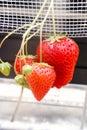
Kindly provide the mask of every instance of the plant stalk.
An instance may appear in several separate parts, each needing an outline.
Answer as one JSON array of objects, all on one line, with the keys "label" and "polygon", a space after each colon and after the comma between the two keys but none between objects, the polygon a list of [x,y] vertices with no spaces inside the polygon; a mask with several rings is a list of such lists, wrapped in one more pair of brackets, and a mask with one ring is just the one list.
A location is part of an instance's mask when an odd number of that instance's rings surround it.
[{"label": "plant stalk", "polygon": [[28,55],[28,42],[26,42],[25,50],[25,54]]},{"label": "plant stalk", "polygon": [[23,40],[20,48],[17,55],[18,56],[24,48],[25,45],[28,41],[29,40],[37,34],[40,30],[38,29],[37,31],[26,39],[26,40],[25,42],[23,38]]},{"label": "plant stalk", "polygon": [[3,37],[5,38],[1,41],[0,45],[0,49],[2,45],[7,38],[19,30],[23,28],[28,27],[31,25],[29,24],[24,24],[24,25],[16,29],[15,29],[7,35],[5,36],[7,37]]},{"label": "plant stalk", "polygon": [[[51,0],[51,2],[47,12],[43,20],[41,23],[38,23],[39,24],[33,25],[36,21],[37,20],[37,16],[36,19],[33,21],[33,23],[31,24],[31,27],[25,33],[23,36],[24,41],[27,36],[30,30],[33,29],[34,27],[37,27],[38,25],[41,25],[43,27],[44,24],[49,14],[50,10],[53,4],[53,0]],[[23,41],[21,46],[22,49],[28,40],[31,38],[32,38],[33,35],[28,38],[27,39],[25,43]],[[39,13],[42,13],[39,11]],[[44,5],[44,4],[43,4]],[[41,8],[42,9],[42,8]],[[42,10],[41,11],[42,11]],[[39,17],[39,16],[38,16]],[[35,35],[35,34],[34,35]]]},{"label": "plant stalk", "polygon": [[42,62],[42,30],[45,22],[49,14],[51,8],[53,4],[53,0],[51,0],[51,3],[45,16],[41,24],[40,29],[40,62]]},{"label": "plant stalk", "polygon": [[43,26],[49,14],[50,10],[51,9],[53,4],[53,0],[51,0],[51,2],[47,12],[41,24],[43,25],[41,26]]},{"label": "plant stalk", "polygon": [[53,27],[54,34],[54,38],[56,38],[56,27],[55,23],[54,10],[54,4],[53,2],[52,9],[52,15]]},{"label": "plant stalk", "polygon": [[41,26],[40,29],[40,62],[42,62],[42,30],[43,26]]},{"label": "plant stalk", "polygon": [[[39,11],[37,14],[37,15],[31,24],[31,26],[33,26],[39,17],[44,7],[47,2],[47,0],[44,0],[44,2]],[[26,39],[26,37],[29,33],[31,29],[30,28],[28,29],[27,30],[24,34],[23,37],[25,37]]]},{"label": "plant stalk", "polygon": [[18,109],[20,105],[23,93],[24,87],[21,88],[21,93],[17,104],[14,112],[12,116],[11,121],[12,123],[15,119],[16,115],[18,111]]}]

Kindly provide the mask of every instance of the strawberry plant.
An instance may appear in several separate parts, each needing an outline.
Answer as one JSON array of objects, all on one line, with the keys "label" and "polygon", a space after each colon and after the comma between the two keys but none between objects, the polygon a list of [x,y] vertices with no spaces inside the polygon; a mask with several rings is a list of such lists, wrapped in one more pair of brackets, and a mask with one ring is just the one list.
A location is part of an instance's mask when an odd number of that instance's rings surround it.
[{"label": "strawberry plant", "polygon": [[[13,68],[16,74],[15,79],[16,83],[22,86],[21,94],[20,95],[19,100],[14,113],[12,117],[11,121],[13,121],[16,115],[18,108],[20,104],[23,92],[23,89],[26,88],[31,90],[34,96],[37,101],[41,101],[43,99],[50,89],[51,88],[55,87],[60,88],[71,82],[74,72],[77,60],[78,60],[79,52],[79,48],[76,42],[70,38],[67,37],[67,36],[60,34],[56,34],[55,20],[54,15],[54,5],[53,0],[51,0],[50,4],[47,10],[47,12],[41,23],[37,23],[38,18],[39,18],[43,11],[45,6],[46,6],[47,0],[44,0],[43,4],[40,9],[37,15],[31,24],[25,24],[18,28],[14,30],[10,33],[1,41],[0,46],[1,47],[6,39],[11,35],[20,29],[25,28],[27,28],[22,37],[22,41],[18,52],[15,58]],[[46,38],[45,40],[42,40],[43,32],[43,27],[46,20],[50,12],[50,10],[52,15],[53,29],[54,35],[50,36],[50,38]],[[40,34],[40,44],[38,44],[38,46],[36,50],[36,56],[30,56],[28,53],[28,42],[31,38],[35,36],[36,34]],[[10,69],[11,65],[7,62],[2,62],[1,58],[0,61],[0,72],[7,76],[10,74]],[[37,28],[35,32],[32,34],[31,35],[31,30],[35,28]]]}]

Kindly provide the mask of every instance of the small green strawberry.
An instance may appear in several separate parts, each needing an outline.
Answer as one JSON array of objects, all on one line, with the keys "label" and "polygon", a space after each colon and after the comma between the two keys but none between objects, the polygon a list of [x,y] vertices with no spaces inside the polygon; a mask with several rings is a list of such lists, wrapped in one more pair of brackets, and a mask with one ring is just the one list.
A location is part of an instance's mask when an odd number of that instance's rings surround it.
[{"label": "small green strawberry", "polygon": [[11,66],[8,62],[3,62],[1,63],[0,64],[0,71],[3,75],[8,76],[9,76],[10,72]]},{"label": "small green strawberry", "polygon": [[29,90],[29,85],[28,85],[24,76],[20,74],[16,76],[15,79],[16,83],[23,87],[28,88]]}]

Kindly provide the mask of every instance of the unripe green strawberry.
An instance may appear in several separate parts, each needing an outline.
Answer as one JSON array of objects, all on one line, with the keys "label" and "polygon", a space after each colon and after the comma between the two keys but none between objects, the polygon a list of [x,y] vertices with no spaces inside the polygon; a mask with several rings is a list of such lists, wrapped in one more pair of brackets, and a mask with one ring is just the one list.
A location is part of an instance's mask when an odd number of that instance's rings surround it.
[{"label": "unripe green strawberry", "polygon": [[26,75],[32,72],[32,66],[27,64],[23,66],[22,69],[22,74],[25,75]]},{"label": "unripe green strawberry", "polygon": [[1,63],[0,64],[0,71],[3,75],[8,76],[9,76],[11,68],[11,65],[7,62],[3,62]]},{"label": "unripe green strawberry", "polygon": [[20,74],[16,76],[15,75],[15,80],[17,84],[19,84],[21,86],[29,89],[29,85],[28,85],[24,76]]}]

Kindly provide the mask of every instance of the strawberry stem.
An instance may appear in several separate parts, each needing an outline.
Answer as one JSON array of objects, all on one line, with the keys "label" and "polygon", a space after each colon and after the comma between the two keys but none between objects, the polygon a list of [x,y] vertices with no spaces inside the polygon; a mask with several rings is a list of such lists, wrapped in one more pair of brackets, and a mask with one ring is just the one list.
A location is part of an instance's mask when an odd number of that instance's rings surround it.
[{"label": "strawberry stem", "polygon": [[49,14],[51,8],[53,4],[53,0],[51,0],[51,3],[45,16],[41,24],[40,29],[40,62],[42,62],[42,30],[45,22]]},{"label": "strawberry stem", "polygon": [[23,38],[20,49],[19,50],[17,56],[20,54],[21,54],[22,50],[24,50],[24,47],[25,45],[28,41],[29,40],[33,37],[38,33],[39,33],[40,30],[38,28],[38,30],[27,38],[26,39],[26,40]]},{"label": "strawberry stem", "polygon": [[16,116],[18,109],[20,105],[23,93],[24,87],[22,87],[20,96],[16,107],[11,119],[11,122],[13,122]]},{"label": "strawberry stem", "polygon": [[54,10],[54,4],[53,2],[52,9],[52,15],[53,27],[54,34],[54,38],[56,38],[56,28],[55,23]]},{"label": "strawberry stem", "polygon": [[49,14],[50,10],[51,9],[53,4],[53,0],[51,0],[51,2],[47,12],[41,24],[43,26]]},{"label": "strawberry stem", "polygon": [[[48,0],[45,0],[39,12],[36,17],[32,23],[30,28],[24,33],[23,38],[25,42],[22,42],[21,48],[24,48],[24,46],[26,43],[31,37],[36,35],[37,33],[38,32],[40,31],[38,30],[37,29],[36,34],[35,33],[33,34],[28,38],[26,38],[29,34],[30,30],[34,28],[35,27],[39,26],[40,24],[43,28],[43,26],[49,14],[51,8],[53,4],[53,0],[51,0],[51,3],[45,16],[42,22],[35,25],[34,25],[36,21],[41,13],[47,1]],[[27,40],[26,41],[26,39],[27,39]]]},{"label": "strawberry stem", "polygon": [[41,26],[40,29],[40,62],[42,62],[42,30],[43,26]]},{"label": "strawberry stem", "polygon": [[10,36],[19,30],[23,28],[28,27],[31,25],[29,24],[24,24],[24,25],[16,29],[15,29],[7,35],[5,36],[7,37],[3,37],[5,38],[1,41],[0,46],[1,47],[5,40]]},{"label": "strawberry stem", "polygon": [[[47,2],[47,0],[44,0],[44,2],[39,11],[37,14],[37,15],[33,21],[31,25],[32,26],[33,26],[39,17],[44,7]],[[29,33],[31,29],[29,28],[24,34],[25,39],[26,37]]]},{"label": "strawberry stem", "polygon": [[28,43],[27,41],[25,51],[26,55],[28,55]]},{"label": "strawberry stem", "polygon": [[26,42],[25,51],[26,55],[28,55],[28,42]]}]

